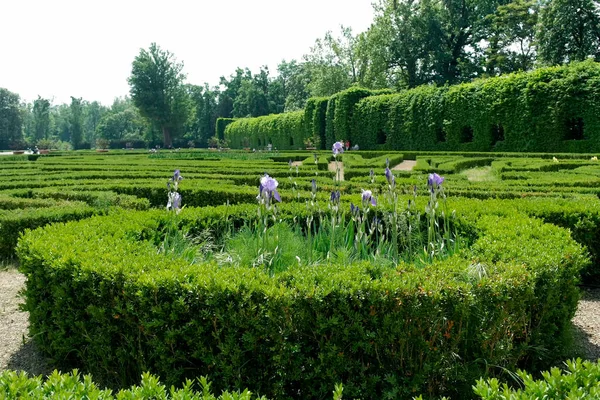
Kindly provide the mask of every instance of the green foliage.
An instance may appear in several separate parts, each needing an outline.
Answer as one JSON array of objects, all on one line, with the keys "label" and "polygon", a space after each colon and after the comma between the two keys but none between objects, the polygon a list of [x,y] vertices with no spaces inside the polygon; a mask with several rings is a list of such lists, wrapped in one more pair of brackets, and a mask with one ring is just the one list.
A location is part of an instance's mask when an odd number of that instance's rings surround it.
[{"label": "green foliage", "polygon": [[43,139],[48,139],[50,128],[50,101],[42,98],[38,95],[38,99],[34,101],[33,112],[34,122],[35,126],[34,135],[36,142]]},{"label": "green foliage", "polygon": [[550,65],[555,65],[567,62],[582,61],[591,56],[598,61],[600,57],[599,47],[600,43],[600,16],[598,12],[597,3],[593,0],[551,0],[546,6],[542,8],[537,38],[539,57],[541,62]]},{"label": "green foliage", "polygon": [[224,139],[225,137],[225,130],[227,126],[231,123],[235,121],[235,119],[231,118],[218,118],[216,121],[216,136],[220,139]]},{"label": "green foliage", "polygon": [[76,98],[71,96],[70,113],[70,142],[74,149],[80,149],[83,139],[83,132],[82,103],[82,98]]},{"label": "green foliage", "polygon": [[355,121],[360,121],[356,125],[367,147],[374,148],[374,137],[384,131],[388,148],[405,150],[516,151],[567,151],[571,152],[600,151],[600,121],[595,112],[600,65],[591,61],[568,66],[539,69],[530,73],[515,74],[448,87],[421,87],[393,95],[372,97],[360,100],[355,109]]},{"label": "green foliage", "polygon": [[[212,394],[211,383],[204,377],[200,377],[195,381],[187,380],[179,390],[173,387],[169,389],[161,383],[157,377],[147,373],[142,374],[140,384],[114,393],[108,389],[100,389],[92,380],[90,375],[81,376],[77,370],[67,373],[60,373],[56,370],[44,380],[40,377],[28,377],[25,372],[1,371],[0,376],[0,399],[19,399],[36,400],[65,398],[71,399],[126,400],[145,399],[168,400],[172,399],[187,400],[250,400],[255,398],[259,400],[266,400],[266,398],[255,396],[247,390],[231,392],[224,392],[218,397]],[[197,384],[199,391],[193,389]]]},{"label": "green foliage", "polygon": [[255,118],[240,118],[227,125],[225,129],[225,138],[229,141],[231,146],[235,148],[251,147],[257,149],[265,149],[270,143],[273,149],[283,150],[286,149],[304,149],[304,140],[307,136],[304,127],[304,111],[297,111],[286,113],[266,116]]},{"label": "green foliage", "polygon": [[498,400],[502,399],[513,400],[558,399],[591,399],[600,397],[600,362],[595,363],[579,359],[566,362],[566,369],[553,368],[549,371],[542,373],[543,379],[534,379],[532,375],[524,371],[518,371],[516,375],[520,384],[519,388],[513,388],[506,383],[502,384],[495,378],[485,380],[480,378],[473,388],[476,394],[483,400]]},{"label": "green foliage", "polygon": [[306,104],[304,121],[305,123],[305,131],[308,136],[314,138],[315,142],[320,144],[319,148],[323,150],[326,149],[326,111],[329,98],[325,97],[313,98],[308,99]]},{"label": "green foliage", "polygon": [[22,118],[19,106],[19,95],[11,92],[4,88],[0,88],[0,149],[13,149],[20,150],[24,148],[22,130]]},{"label": "green foliage", "polygon": [[[575,310],[578,294],[575,284],[580,269],[587,264],[583,250],[570,237],[569,232],[502,207],[487,208],[486,203],[461,201],[459,228],[473,239],[472,249],[421,269],[405,264],[389,269],[366,262],[348,265],[298,266],[273,276],[260,269],[244,266],[218,267],[210,262],[191,265],[185,258],[157,253],[153,239],[169,217],[160,211],[120,213],[62,225],[57,224],[26,233],[18,245],[21,267],[28,278],[25,307],[31,314],[31,333],[43,350],[68,363],[80,364],[106,382],[131,383],[146,369],[160,375],[168,386],[205,373],[221,388],[244,387],[277,398],[300,395],[308,398],[327,397],[336,382],[344,382],[344,391],[351,398],[410,397],[425,390],[434,396],[442,387],[451,392],[465,393],[475,378],[487,374],[486,364],[514,370],[517,364],[559,356],[565,344],[563,335]],[[257,211],[255,204],[225,207],[186,208],[179,216],[182,230],[194,234],[209,229],[216,239],[230,223],[236,230]],[[283,204],[278,216],[291,224],[308,216],[305,204]]]},{"label": "green foliage", "polygon": [[129,79],[131,98],[143,117],[147,118],[149,123],[154,124],[162,131],[165,147],[171,146],[173,137],[180,132],[188,117],[189,109],[189,99],[183,84],[185,77],[182,72],[183,64],[176,62],[172,53],[161,49],[156,43],[152,43],[149,50],[141,49],[139,54],[133,61],[131,75]]}]

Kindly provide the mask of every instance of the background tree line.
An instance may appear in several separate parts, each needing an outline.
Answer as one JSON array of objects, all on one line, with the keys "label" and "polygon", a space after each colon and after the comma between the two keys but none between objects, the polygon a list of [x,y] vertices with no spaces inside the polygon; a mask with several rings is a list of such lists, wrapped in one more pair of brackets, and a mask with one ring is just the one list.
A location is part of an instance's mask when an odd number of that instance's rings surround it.
[{"label": "background tree line", "polygon": [[117,98],[109,108],[97,102],[72,97],[70,104],[54,105],[51,100],[40,97],[32,103],[22,103],[18,95],[0,87],[0,148],[17,148],[61,142],[75,148],[95,147],[99,139],[119,147],[131,142],[144,142],[150,145],[198,146],[205,147],[215,134],[216,118],[253,117],[302,109],[309,97],[328,96],[353,86],[375,89],[389,88],[400,90],[426,84],[451,84],[549,65],[555,65],[592,58],[600,62],[600,4],[597,0],[380,0],[374,4],[375,14],[372,24],[365,32],[354,34],[350,28],[342,26],[338,35],[328,31],[300,60],[282,61],[273,75],[266,65],[253,73],[247,68],[238,68],[228,76],[222,76],[217,86],[187,84],[182,64],[169,52],[152,43],[149,49],[142,49],[132,65],[130,97]]}]

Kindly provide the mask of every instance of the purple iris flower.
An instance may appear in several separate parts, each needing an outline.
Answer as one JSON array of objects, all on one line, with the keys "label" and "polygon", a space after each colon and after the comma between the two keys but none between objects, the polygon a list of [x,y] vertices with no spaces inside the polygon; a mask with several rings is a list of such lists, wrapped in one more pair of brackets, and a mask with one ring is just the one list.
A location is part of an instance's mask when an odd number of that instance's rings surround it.
[{"label": "purple iris flower", "polygon": [[330,201],[334,204],[339,204],[340,198],[341,196],[340,191],[333,191],[331,192]]},{"label": "purple iris flower", "polygon": [[369,190],[362,190],[362,199],[363,205],[364,205],[369,202],[370,202],[372,206],[376,206],[376,201],[375,197],[372,196],[372,192]]},{"label": "purple iris flower", "polygon": [[277,190],[278,185],[278,181],[266,174],[260,179],[259,192],[259,197],[261,196],[266,197],[267,200],[270,200],[271,197],[275,198],[278,202],[282,202],[280,196]]},{"label": "purple iris flower", "polygon": [[167,210],[172,209],[176,211],[178,213],[181,209],[182,198],[180,194],[176,192],[169,192],[168,197]]},{"label": "purple iris flower", "polygon": [[438,187],[441,186],[444,181],[444,177],[442,177],[436,173],[433,173],[428,175],[428,185],[432,191]]},{"label": "purple iris flower", "polygon": [[180,174],[180,170],[178,169],[174,171],[173,180],[175,182],[177,182],[183,179],[183,178]]},{"label": "purple iris flower", "polygon": [[389,168],[386,168],[385,171],[385,176],[389,184],[393,186],[395,185],[395,177]]},{"label": "purple iris flower", "polygon": [[173,196],[172,207],[173,209],[178,210],[181,208],[181,204],[182,198],[180,194],[176,192],[175,192]]},{"label": "purple iris flower", "polygon": [[344,146],[342,142],[339,141],[334,143],[332,149],[334,157],[335,156],[344,152]]}]

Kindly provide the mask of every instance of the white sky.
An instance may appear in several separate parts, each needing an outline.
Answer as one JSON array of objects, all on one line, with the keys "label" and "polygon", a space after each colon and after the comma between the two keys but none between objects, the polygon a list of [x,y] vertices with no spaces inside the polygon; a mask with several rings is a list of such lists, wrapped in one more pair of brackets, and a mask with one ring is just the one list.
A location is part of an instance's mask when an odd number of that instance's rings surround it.
[{"label": "white sky", "polygon": [[373,18],[372,0],[195,0],[144,1],[138,0],[0,0],[0,86],[20,95],[22,100],[33,101],[38,95],[53,100],[53,104],[70,103],[70,95],[110,106],[115,97],[128,95],[129,89],[127,82],[133,60],[141,48],[148,48],[151,42],[156,42],[161,48],[173,52],[178,61],[183,61],[188,83],[201,85],[206,82],[213,86],[218,84],[220,76],[228,76],[234,72],[236,67],[249,68],[254,74],[263,65],[268,65],[271,75],[275,75],[277,64],[282,60],[301,59],[302,55],[308,53],[315,40],[331,29],[337,37],[340,24],[352,27],[355,34],[367,30]]}]

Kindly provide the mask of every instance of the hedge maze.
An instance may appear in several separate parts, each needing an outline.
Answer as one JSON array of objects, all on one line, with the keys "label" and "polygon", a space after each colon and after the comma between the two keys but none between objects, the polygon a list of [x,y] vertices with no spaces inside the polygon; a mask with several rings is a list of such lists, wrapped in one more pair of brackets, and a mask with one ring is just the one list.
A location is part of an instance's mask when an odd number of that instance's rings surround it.
[{"label": "hedge maze", "polygon": [[[360,151],[341,154],[345,180],[336,184],[326,166],[333,160],[331,152],[270,152],[162,151],[156,154],[112,151],[101,155],[89,152],[56,154],[29,159],[25,155],[0,159],[0,251],[4,258],[18,257],[21,270],[26,274],[25,309],[30,312],[31,336],[61,369],[78,367],[103,384],[118,388],[137,383],[145,370],[178,387],[187,379],[207,375],[216,391],[246,388],[271,398],[329,398],[336,383],[343,383],[346,398],[405,398],[449,395],[455,398],[475,397],[472,387],[479,377],[504,377],[505,371],[523,368],[535,372],[571,355],[568,351],[570,325],[579,297],[578,282],[596,282],[600,275],[600,165],[592,154],[551,154]],[[369,214],[382,220],[390,206],[383,201],[390,180],[384,173],[387,162],[393,171],[401,211],[409,205],[425,211],[429,194],[428,173],[443,174],[447,213],[453,212],[452,229],[462,240],[462,248],[445,257],[421,265],[403,261],[391,266],[369,261],[332,259],[316,264],[295,261],[278,273],[244,264],[224,265],[214,259],[190,261],[184,254],[166,249],[166,238],[173,230],[186,233],[181,237],[208,237],[215,243],[257,221],[258,181],[265,173],[279,182],[276,219],[305,231],[304,223],[319,210],[322,225],[332,218],[331,191],[340,190],[339,217],[346,222],[353,218],[350,208],[361,202],[361,191],[369,190],[378,201]],[[177,214],[166,211],[167,180],[177,168],[184,178],[179,189],[185,207]],[[395,171],[393,167],[405,160],[417,160],[413,171]],[[359,103],[374,98],[357,96],[340,104]],[[511,135],[506,124],[505,141]]]}]

